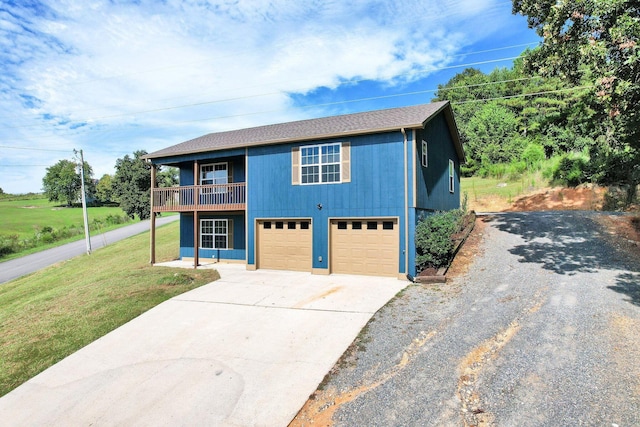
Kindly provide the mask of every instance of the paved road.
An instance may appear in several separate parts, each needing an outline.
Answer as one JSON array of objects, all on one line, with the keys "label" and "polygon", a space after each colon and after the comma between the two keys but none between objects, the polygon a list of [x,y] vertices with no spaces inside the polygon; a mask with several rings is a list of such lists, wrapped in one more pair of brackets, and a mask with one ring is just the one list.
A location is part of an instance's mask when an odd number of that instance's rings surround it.
[{"label": "paved road", "polygon": [[[39,252],[12,260],[0,263],[0,284],[31,273],[54,264],[86,253],[86,244],[84,239],[81,240]],[[92,251],[128,237],[150,230],[150,221],[143,221],[132,225],[127,226],[101,234],[96,235],[91,237],[91,241]],[[156,222],[156,226],[160,226],[179,219],[178,215],[157,218]]]},{"label": "paved road", "polygon": [[316,423],[332,419],[335,426],[376,425],[413,426],[574,426],[640,426],[640,264],[599,225],[596,212],[533,212],[501,214],[484,218],[480,249],[468,272],[445,285],[411,286],[375,316],[360,339],[336,366],[325,386],[308,405]]}]

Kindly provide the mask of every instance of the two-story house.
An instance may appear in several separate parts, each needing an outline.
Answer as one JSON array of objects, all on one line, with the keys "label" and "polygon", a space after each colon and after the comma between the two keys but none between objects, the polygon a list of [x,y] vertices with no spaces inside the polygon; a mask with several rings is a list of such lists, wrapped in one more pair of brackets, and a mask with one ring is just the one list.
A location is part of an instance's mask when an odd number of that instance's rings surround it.
[{"label": "two-story house", "polygon": [[[307,271],[317,274],[341,273],[390,276],[404,278],[407,274],[415,275],[415,229],[418,219],[429,212],[458,208],[460,203],[459,172],[464,155],[450,104],[446,101],[428,104],[307,120],[209,134],[146,155],[146,159],[154,165],[168,165],[180,168],[180,186],[172,188],[152,188],[152,212],[180,211],[180,258],[196,263],[207,261],[242,262],[249,269],[278,269]],[[154,262],[155,226],[152,219],[152,262]]]}]

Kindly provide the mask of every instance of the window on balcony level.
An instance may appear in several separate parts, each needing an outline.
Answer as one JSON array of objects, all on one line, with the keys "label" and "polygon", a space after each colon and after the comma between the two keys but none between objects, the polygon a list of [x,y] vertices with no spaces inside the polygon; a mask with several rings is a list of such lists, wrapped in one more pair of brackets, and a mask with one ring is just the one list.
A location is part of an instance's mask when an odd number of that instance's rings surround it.
[{"label": "window on balcony level", "polygon": [[[228,163],[219,163],[202,165],[200,168],[200,185],[227,185],[230,181]],[[220,187],[206,192],[223,193],[227,191],[225,188]]]}]

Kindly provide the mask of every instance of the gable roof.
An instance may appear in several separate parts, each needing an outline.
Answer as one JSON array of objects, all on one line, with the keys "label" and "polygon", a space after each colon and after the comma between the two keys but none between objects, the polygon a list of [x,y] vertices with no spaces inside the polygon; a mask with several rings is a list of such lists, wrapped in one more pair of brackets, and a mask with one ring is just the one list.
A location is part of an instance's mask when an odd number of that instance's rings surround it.
[{"label": "gable roof", "polygon": [[150,160],[211,151],[303,141],[376,133],[405,129],[416,129],[421,128],[441,111],[445,110],[445,115],[458,156],[463,162],[464,154],[449,100],[427,104],[342,115],[283,123],[208,134],[143,156],[143,158]]}]

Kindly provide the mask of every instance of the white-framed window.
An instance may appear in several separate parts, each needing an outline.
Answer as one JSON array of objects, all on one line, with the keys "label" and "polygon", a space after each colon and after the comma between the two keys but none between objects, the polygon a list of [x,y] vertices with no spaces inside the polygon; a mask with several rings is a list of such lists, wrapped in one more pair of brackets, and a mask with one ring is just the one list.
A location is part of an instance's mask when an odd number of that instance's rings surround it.
[{"label": "white-framed window", "polygon": [[232,249],[232,230],[233,224],[232,220],[222,219],[201,219],[200,224],[200,248],[207,249]]},{"label": "white-framed window", "polygon": [[453,160],[449,159],[449,191],[450,193],[454,193],[455,189],[455,165]]},{"label": "white-framed window", "polygon": [[300,147],[300,174],[300,180],[301,184],[331,183],[337,183],[341,182],[341,143],[328,144]]},{"label": "white-framed window", "polygon": [[[212,185],[210,184],[224,185],[229,183],[228,163],[221,163],[209,164],[201,165],[200,170],[200,185]],[[213,192],[219,193],[226,192],[226,188],[216,188]]]},{"label": "white-framed window", "polygon": [[428,145],[426,140],[422,140],[422,142],[421,163],[424,168],[428,167]]}]

